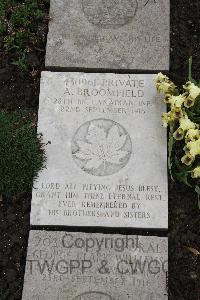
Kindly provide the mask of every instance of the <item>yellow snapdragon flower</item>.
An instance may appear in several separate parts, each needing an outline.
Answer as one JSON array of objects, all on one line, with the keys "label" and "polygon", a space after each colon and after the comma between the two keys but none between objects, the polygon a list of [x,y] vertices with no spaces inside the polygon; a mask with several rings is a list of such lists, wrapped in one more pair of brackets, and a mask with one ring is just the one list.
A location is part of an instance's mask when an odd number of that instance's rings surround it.
[{"label": "yellow snapdragon flower", "polygon": [[193,99],[188,96],[185,100],[184,102],[184,106],[187,108],[189,108],[193,106],[194,106],[195,102],[195,99]]},{"label": "yellow snapdragon flower", "polygon": [[193,157],[189,154],[187,154],[183,156],[181,160],[183,164],[187,165],[187,166],[191,165],[194,161],[195,160],[194,157]]},{"label": "yellow snapdragon flower", "polygon": [[163,113],[162,116],[162,121],[163,127],[167,128],[167,127],[170,121],[171,123],[172,121],[173,120],[171,115],[171,111],[167,113]]},{"label": "yellow snapdragon flower", "polygon": [[165,97],[164,102],[167,104],[171,104],[171,96],[173,95],[169,94],[165,94]]},{"label": "yellow snapdragon flower", "polygon": [[197,166],[192,172],[191,176],[193,177],[191,178],[200,178],[200,166]]},{"label": "yellow snapdragon flower", "polygon": [[181,117],[179,121],[180,125],[179,128],[180,128],[184,131],[186,131],[190,129],[195,129],[199,126],[193,122],[188,118],[187,114],[185,114],[182,118]]},{"label": "yellow snapdragon flower", "polygon": [[173,122],[180,119],[182,116],[183,118],[183,112],[181,108],[176,107],[174,108],[170,111],[167,113],[163,113],[162,115],[162,119],[163,127],[165,127],[166,128],[170,122]]},{"label": "yellow snapdragon flower", "polygon": [[183,87],[189,94],[189,96],[190,98],[195,100],[200,94],[200,88],[193,83],[189,81],[189,82],[186,83]]},{"label": "yellow snapdragon flower", "polygon": [[160,82],[162,83],[157,83],[156,85],[158,92],[169,93],[171,90],[172,92],[172,87],[170,83],[166,82]]},{"label": "yellow snapdragon flower", "polygon": [[174,91],[176,87],[173,82],[169,80],[169,78],[165,75],[161,73],[158,73],[155,78],[156,82],[156,87],[158,92],[162,92],[166,94],[172,94]]},{"label": "yellow snapdragon flower", "polygon": [[157,74],[155,78],[156,82],[161,82],[169,80],[169,78],[167,76],[160,72],[160,73]]},{"label": "yellow snapdragon flower", "polygon": [[190,154],[191,156],[195,158],[198,155],[200,155],[200,139],[197,140],[188,142],[185,147],[184,150],[185,152]]},{"label": "yellow snapdragon flower", "polygon": [[179,108],[183,106],[183,104],[186,100],[186,98],[184,94],[183,95],[181,94],[177,96],[174,96],[172,95],[169,100],[170,105],[171,103],[171,108],[178,107],[179,107]]},{"label": "yellow snapdragon flower", "polygon": [[189,142],[197,140],[200,138],[200,130],[198,129],[189,129],[186,134],[185,138],[186,144]]},{"label": "yellow snapdragon flower", "polygon": [[183,130],[184,129],[179,128],[174,132],[173,136],[175,140],[180,140],[178,141],[183,140],[185,133]]},{"label": "yellow snapdragon flower", "polygon": [[187,84],[182,87],[186,90],[186,99],[184,103],[185,107],[189,108],[193,106],[194,105],[196,100],[199,95],[200,97],[200,88],[193,83],[189,81],[189,82],[185,83]]},{"label": "yellow snapdragon flower", "polygon": [[179,128],[174,132],[173,137],[177,140],[181,140],[183,139],[186,132],[187,131],[191,129],[195,129],[199,126],[193,122],[188,118],[187,114],[184,115],[184,116],[179,119]]},{"label": "yellow snapdragon flower", "polygon": [[166,94],[165,97],[164,102],[171,105],[171,109],[175,107],[177,107],[181,108],[183,105],[183,103],[185,107],[188,100],[186,97],[186,94],[182,94],[175,96],[170,94]]},{"label": "yellow snapdragon flower", "polygon": [[174,120],[178,120],[182,118],[183,118],[184,114],[181,108],[179,107],[174,107],[171,112],[172,112]]}]

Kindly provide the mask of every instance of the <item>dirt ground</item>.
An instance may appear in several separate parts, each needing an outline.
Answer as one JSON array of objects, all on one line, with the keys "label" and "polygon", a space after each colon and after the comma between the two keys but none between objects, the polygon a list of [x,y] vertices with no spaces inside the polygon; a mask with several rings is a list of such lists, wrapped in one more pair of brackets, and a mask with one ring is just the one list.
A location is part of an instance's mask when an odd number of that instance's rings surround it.
[{"label": "dirt ground", "polygon": [[[180,184],[169,181],[169,281],[168,283],[170,300],[200,300],[200,256],[196,254],[195,250],[200,251],[200,220],[196,194],[189,189]],[[12,199],[4,199],[0,203],[0,218],[1,222],[0,229],[0,300],[21,300],[28,236],[30,228],[29,219],[31,199],[31,190],[28,194]],[[37,111],[38,107],[39,83],[41,70],[44,70],[44,61],[47,27],[47,19],[45,19],[41,25],[40,31],[38,33],[38,46],[28,56],[28,61],[31,66],[28,71],[20,71],[18,67],[10,64],[11,57],[5,54],[2,45],[2,40],[0,36],[0,108],[13,109],[20,108],[30,108]],[[199,19],[200,13],[200,4],[199,0],[171,0],[171,49],[170,47],[171,58],[170,77],[180,84],[184,82],[188,73],[188,60],[189,56],[193,55],[193,78],[200,78],[200,69],[199,48],[200,44],[199,35],[200,23]],[[166,236],[167,232],[150,232],[129,230],[127,233],[154,234]],[[122,233],[122,230],[112,230],[112,232],[116,232]],[[46,14],[49,6],[45,6],[44,11]]]}]

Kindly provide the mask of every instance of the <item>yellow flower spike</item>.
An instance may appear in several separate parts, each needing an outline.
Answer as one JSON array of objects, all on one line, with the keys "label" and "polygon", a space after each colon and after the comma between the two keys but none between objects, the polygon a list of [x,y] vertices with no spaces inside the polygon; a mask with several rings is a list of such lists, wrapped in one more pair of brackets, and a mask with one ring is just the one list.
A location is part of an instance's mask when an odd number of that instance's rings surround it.
[{"label": "yellow flower spike", "polygon": [[182,140],[184,138],[185,132],[186,132],[191,129],[195,129],[198,128],[198,125],[194,123],[190,120],[186,114],[184,115],[183,116],[183,111],[180,109],[182,108],[176,108],[174,109],[170,112],[174,114],[173,120],[174,119],[175,121],[176,117],[175,113],[177,109],[178,109],[178,112],[176,113],[181,114],[182,112],[182,115],[179,119],[179,128],[174,132],[173,137],[177,140]]},{"label": "yellow flower spike", "polygon": [[190,166],[194,161],[196,159],[189,154],[186,154],[186,155],[182,157],[182,160],[181,158],[182,163],[188,166]]},{"label": "yellow flower spike", "polygon": [[186,140],[185,138],[186,144],[192,141],[198,140],[200,137],[200,130],[198,129],[189,129],[186,134]]},{"label": "yellow flower spike", "polygon": [[183,139],[184,137],[184,131],[180,128],[179,128],[174,132],[173,136],[175,140],[179,140],[179,141]]},{"label": "yellow flower spike", "polygon": [[191,178],[200,178],[200,166],[197,166],[192,172],[191,176],[193,177]]},{"label": "yellow flower spike", "polygon": [[188,96],[184,102],[184,106],[187,108],[191,108],[190,107],[194,106],[195,102],[195,100],[189,97]]},{"label": "yellow flower spike", "polygon": [[189,81],[190,82],[185,83],[187,84],[183,86],[186,91],[188,92],[189,96],[189,98],[193,99],[191,100],[196,100],[196,99],[200,94],[200,88],[193,83]]},{"label": "yellow flower spike", "polygon": [[200,155],[200,139],[199,139],[195,141],[188,142],[185,148],[185,151],[186,149],[188,153],[189,152],[191,156],[196,157],[198,155]]},{"label": "yellow flower spike", "polygon": [[185,113],[184,117],[180,118],[179,122],[180,124],[179,128],[181,128],[184,132],[190,129],[195,129],[199,126],[198,125],[191,121]]}]

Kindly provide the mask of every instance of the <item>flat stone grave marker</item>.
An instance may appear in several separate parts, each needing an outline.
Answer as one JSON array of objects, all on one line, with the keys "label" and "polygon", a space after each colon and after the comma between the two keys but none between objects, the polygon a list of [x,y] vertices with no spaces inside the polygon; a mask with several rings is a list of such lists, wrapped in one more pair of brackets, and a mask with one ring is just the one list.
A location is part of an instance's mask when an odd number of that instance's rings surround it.
[{"label": "flat stone grave marker", "polygon": [[30,231],[23,293],[22,300],[122,300],[167,300],[166,279],[167,279],[168,257],[167,238],[154,237],[115,235],[110,235],[91,233],[79,233],[48,231]]},{"label": "flat stone grave marker", "polygon": [[169,50],[170,46],[169,41],[170,17],[170,0],[51,0],[49,31],[47,43],[46,66],[51,67],[101,68],[112,69],[169,70]]},{"label": "flat stone grave marker", "polygon": [[167,228],[168,205],[167,184],[167,157],[166,130],[161,125],[161,112],[166,109],[154,86],[154,75],[134,75],[66,73],[43,72],[42,77],[39,110],[38,133],[43,133],[43,141],[46,145],[47,164],[34,184],[32,200],[31,225],[103,226],[112,227],[163,228]]}]

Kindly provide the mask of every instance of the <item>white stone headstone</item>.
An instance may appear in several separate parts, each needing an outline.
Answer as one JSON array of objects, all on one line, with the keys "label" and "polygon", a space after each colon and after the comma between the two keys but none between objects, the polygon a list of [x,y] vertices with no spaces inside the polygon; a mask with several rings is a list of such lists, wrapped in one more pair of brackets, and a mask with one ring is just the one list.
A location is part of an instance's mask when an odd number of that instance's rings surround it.
[{"label": "white stone headstone", "polygon": [[67,67],[90,68],[123,69],[162,70],[169,69],[169,51],[170,7],[170,0],[51,0],[49,31],[47,43],[46,66]]},{"label": "white stone headstone", "polygon": [[166,131],[161,125],[161,113],[165,110],[165,106],[156,91],[154,84],[154,75],[135,75],[68,73],[62,73],[42,72],[39,110],[38,133],[43,133],[43,140],[46,144],[47,166],[40,174],[34,185],[32,198],[31,225],[103,226],[112,227],[168,228],[167,157]]},{"label": "white stone headstone", "polygon": [[26,265],[23,295],[21,300],[131,300],[168,300],[166,287],[168,263],[167,264],[168,256],[167,238],[117,235],[112,235],[64,232],[32,231],[30,233]]}]

